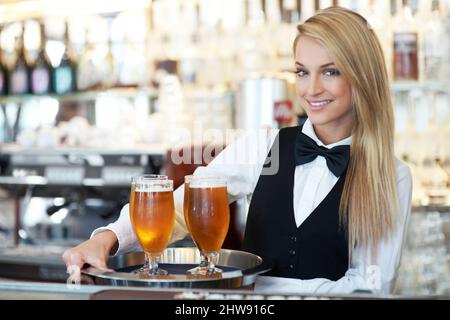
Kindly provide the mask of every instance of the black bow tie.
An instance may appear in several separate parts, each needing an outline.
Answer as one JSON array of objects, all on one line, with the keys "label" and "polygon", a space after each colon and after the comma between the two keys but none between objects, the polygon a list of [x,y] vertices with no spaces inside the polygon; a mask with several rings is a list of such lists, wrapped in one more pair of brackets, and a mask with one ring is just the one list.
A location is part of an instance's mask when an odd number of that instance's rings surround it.
[{"label": "black bow tie", "polygon": [[296,166],[305,164],[311,162],[317,158],[317,156],[323,156],[326,160],[327,165],[329,169],[336,177],[340,177],[345,170],[347,166],[350,154],[350,146],[346,145],[337,146],[329,149],[322,146],[318,146],[316,142],[308,136],[301,132],[297,136],[295,144],[295,162]]}]

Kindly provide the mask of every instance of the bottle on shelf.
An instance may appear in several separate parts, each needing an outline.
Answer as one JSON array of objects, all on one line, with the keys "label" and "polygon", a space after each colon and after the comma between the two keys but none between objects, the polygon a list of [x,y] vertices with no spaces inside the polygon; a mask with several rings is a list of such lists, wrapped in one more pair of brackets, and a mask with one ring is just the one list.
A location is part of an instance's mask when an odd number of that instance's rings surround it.
[{"label": "bottle on shelf", "polygon": [[384,53],[385,61],[387,69],[390,79],[392,79],[392,58],[393,53],[391,44],[393,40],[392,37],[392,21],[390,11],[390,2],[384,0],[380,1],[372,0],[364,0],[360,2],[360,12],[366,19],[370,26],[375,32],[383,49]]},{"label": "bottle on shelf", "polygon": [[102,87],[108,89],[114,87],[118,85],[117,77],[115,73],[115,60],[113,52],[113,43],[111,25],[112,25],[112,21],[111,17],[108,21],[107,35],[106,46],[106,52],[104,55],[103,64],[103,68],[99,68],[101,75],[102,80],[101,83]]},{"label": "bottle on shelf", "polygon": [[[264,8],[265,18],[264,31],[259,36],[262,42],[272,44],[272,48],[265,47],[267,54],[267,70],[274,71],[284,69],[285,64],[291,67],[292,63],[292,45],[290,49],[286,49],[288,41],[286,40],[291,38],[289,32],[296,29],[291,23],[298,19],[298,14],[295,9],[296,7],[292,0],[285,0],[281,2],[277,0],[266,0]],[[287,64],[285,57],[288,56]]]},{"label": "bottle on shelf", "polygon": [[29,66],[26,55],[24,43],[24,38],[25,26],[26,25],[22,24],[22,30],[20,36],[16,38],[16,54],[15,61],[12,66],[9,72],[8,89],[8,93],[12,95],[21,95],[30,93],[29,74]]},{"label": "bottle on shelf", "polygon": [[105,89],[104,85],[105,77],[112,76],[108,74],[109,68],[109,59],[107,58],[109,51],[107,42],[102,40],[100,43],[95,39],[95,44],[91,35],[93,30],[86,29],[86,43],[85,48],[80,57],[77,72],[77,88],[81,91],[96,90]]},{"label": "bottle on shelf", "polygon": [[312,16],[313,16],[316,10],[316,4],[314,0],[301,0],[301,20],[304,21],[305,21]]},{"label": "bottle on shelf", "polygon": [[47,54],[46,49],[46,37],[45,26],[43,22],[39,22],[40,30],[40,45],[37,58],[31,68],[30,73],[30,88],[32,94],[50,94],[52,90],[51,76],[52,72],[52,67]]},{"label": "bottle on shelf", "polygon": [[[3,50],[1,46],[0,47],[0,96],[4,96],[8,94],[8,71],[6,63],[3,56]],[[1,32],[2,30],[0,28],[0,35],[1,37]]]},{"label": "bottle on shelf", "polygon": [[264,11],[266,15],[266,24],[270,26],[275,26],[279,25],[281,21],[283,15],[283,20],[285,20],[284,16],[289,15],[287,16],[291,16],[290,11],[289,11],[281,7],[284,5],[285,1],[282,4],[282,6],[280,6],[280,2],[277,0],[266,0],[265,3]]},{"label": "bottle on shelf", "polygon": [[8,87],[7,81],[8,75],[6,66],[4,65],[2,55],[3,57],[3,53],[0,49],[0,96],[4,96],[7,95],[7,91]]},{"label": "bottle on shelf", "polygon": [[276,43],[278,50],[277,49],[278,61],[278,71],[292,71],[293,67],[293,57],[292,44],[294,40],[297,33],[297,30],[295,26],[299,22],[300,18],[299,6],[297,0],[284,0],[282,4],[282,22],[279,26],[279,30],[275,33],[271,42]]},{"label": "bottle on shelf", "polygon": [[449,54],[446,50],[448,47],[449,35],[446,35],[445,25],[440,10],[440,0],[433,0],[431,3],[427,1],[428,7],[427,14],[430,18],[422,21],[427,21],[424,27],[422,39],[423,39],[422,45],[423,59],[423,79],[435,81],[445,80],[441,70],[445,70],[444,62],[445,58],[445,54]]},{"label": "bottle on shelf", "polygon": [[52,77],[54,93],[58,95],[62,95],[77,91],[76,90],[76,63],[74,57],[73,49],[71,43],[69,35],[69,26],[68,21],[65,22],[64,43],[65,48],[61,59],[58,65],[53,68]]},{"label": "bottle on shelf", "polygon": [[283,0],[281,9],[282,17],[282,21],[289,24],[295,24],[299,22],[300,18],[300,10],[299,5],[297,0]]},{"label": "bottle on shelf", "polygon": [[[220,68],[222,60],[218,54],[216,60],[208,59],[202,60],[201,52],[199,48],[202,45],[201,40],[202,40],[196,30],[199,30],[199,18],[197,13],[195,1],[183,1],[183,8],[180,13],[180,19],[185,27],[183,31],[177,35],[175,41],[182,45],[186,49],[177,50],[181,52],[177,56],[179,63],[179,76],[183,85],[188,86],[196,85],[213,86],[217,83],[223,83],[224,81],[222,77],[223,73]],[[200,76],[200,67],[207,68],[209,75],[203,74],[203,77]],[[212,53],[215,48],[213,47],[208,48],[203,45],[205,49]]]},{"label": "bottle on shelf", "polygon": [[441,77],[446,83],[450,82],[450,0],[446,0],[441,3],[443,11],[445,36],[442,43],[444,55],[442,67],[441,72]]},{"label": "bottle on shelf", "polygon": [[393,72],[394,80],[403,81],[414,81],[419,80],[419,70],[418,47],[418,31],[417,22],[413,14],[408,0],[400,0],[402,5],[397,5],[398,10],[396,15],[394,18],[393,43]]},{"label": "bottle on shelf", "polygon": [[110,29],[110,35],[112,39],[112,51],[114,59],[114,69],[116,74],[117,82],[116,86],[121,87],[144,87],[148,85],[150,72],[146,68],[142,68],[150,62],[154,50],[146,50],[146,40],[151,36],[148,30],[148,23],[144,15],[139,13],[126,13],[126,12],[117,16],[111,24]]},{"label": "bottle on shelf", "polygon": [[261,73],[271,71],[273,67],[273,60],[271,57],[275,56],[273,45],[268,40],[268,35],[265,29],[265,17],[264,12],[262,9],[262,2],[253,0],[252,0],[247,3],[246,13],[247,11],[247,15],[246,25],[242,29],[239,41],[242,41],[238,44],[236,44],[236,51],[238,52],[240,72],[243,77],[250,73]]}]

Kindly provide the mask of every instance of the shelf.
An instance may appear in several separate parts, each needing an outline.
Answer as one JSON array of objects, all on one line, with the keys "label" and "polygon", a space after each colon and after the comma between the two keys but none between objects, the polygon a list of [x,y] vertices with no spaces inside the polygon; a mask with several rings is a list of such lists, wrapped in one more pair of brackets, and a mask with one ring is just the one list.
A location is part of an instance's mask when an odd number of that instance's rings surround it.
[{"label": "shelf", "polygon": [[128,188],[130,184],[128,181],[118,182],[109,182],[104,179],[100,178],[84,178],[80,181],[74,182],[61,181],[59,182],[53,181],[49,181],[48,178],[40,176],[15,177],[9,176],[0,176],[0,186],[47,186],[70,187],[98,187],[121,188]]},{"label": "shelf", "polygon": [[[47,95],[34,95],[30,94],[26,95],[16,95],[0,97],[0,105],[11,103],[21,104],[31,100],[36,100],[52,98],[61,101],[93,101],[101,97],[133,98],[139,96],[157,97],[157,89],[149,87],[147,88],[117,88],[100,91],[90,91],[67,94],[68,95],[57,95],[53,94]],[[415,81],[400,81],[392,83],[390,87],[393,92],[406,92],[415,90],[424,91],[430,91],[450,94],[450,81],[446,82],[430,81],[423,82]]]},{"label": "shelf", "polygon": [[92,101],[97,99],[101,97],[109,97],[132,98],[137,96],[141,96],[156,97],[157,93],[156,89],[152,88],[117,88],[100,91],[90,91],[67,94],[68,95],[57,95],[53,94],[47,95],[34,95],[30,94],[24,95],[13,95],[0,97],[0,104],[7,104],[11,103],[20,104],[33,100],[47,99],[51,98],[55,99],[59,101]]},{"label": "shelf", "polygon": [[403,92],[416,90],[423,91],[430,91],[444,93],[450,93],[450,80],[445,82],[437,81],[396,81],[392,82],[391,87],[392,92]]},{"label": "shelf", "polygon": [[35,156],[40,155],[53,155],[76,154],[87,154],[116,155],[118,154],[123,155],[132,155],[136,154],[149,155],[165,155],[168,149],[167,145],[161,144],[144,144],[138,145],[128,148],[71,148],[67,147],[47,148],[29,147],[25,147],[15,144],[0,144],[0,154],[15,155],[31,155]]}]

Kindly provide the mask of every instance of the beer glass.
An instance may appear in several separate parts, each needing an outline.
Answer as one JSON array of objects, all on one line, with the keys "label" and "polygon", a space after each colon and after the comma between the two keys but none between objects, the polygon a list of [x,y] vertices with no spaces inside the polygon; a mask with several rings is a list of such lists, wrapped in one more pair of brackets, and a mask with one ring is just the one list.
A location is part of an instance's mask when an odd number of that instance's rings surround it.
[{"label": "beer glass", "polygon": [[172,233],[175,221],[175,212],[173,194],[173,181],[166,178],[159,179],[140,177],[135,182],[135,187],[133,203],[132,223],[133,229],[145,253],[148,264],[147,275],[166,275],[168,272],[158,267],[161,256],[169,241]]},{"label": "beer glass", "polygon": [[227,194],[226,179],[219,177],[210,177],[192,176],[190,180],[188,188],[187,223],[190,233],[202,256],[202,263],[194,269],[187,270],[189,274],[209,275],[208,274],[222,273],[222,270],[216,267],[220,250],[227,234],[230,220],[230,215]]},{"label": "beer glass", "polygon": [[189,188],[190,182],[193,176],[194,175],[189,175],[184,177],[184,192],[183,207],[183,211],[185,222],[189,232],[191,232],[190,230],[188,218],[188,214],[189,194]]},{"label": "beer glass", "polygon": [[[131,183],[129,203],[129,215],[131,224],[134,231],[134,197],[136,185],[136,182],[140,179],[145,179],[166,180],[169,178],[165,175],[143,174],[141,175],[133,176],[131,179]],[[148,258],[146,257],[144,264],[140,269],[135,271],[137,273],[143,273],[148,272],[149,267],[148,262]]]},{"label": "beer glass", "polygon": [[[187,228],[190,234],[192,235],[192,232],[189,225],[188,215],[189,201],[189,186],[191,181],[194,176],[193,175],[189,175],[184,177],[184,192],[183,209],[184,217]],[[205,256],[200,252],[201,261],[199,265],[200,267],[205,268],[207,264],[207,260]],[[194,269],[191,270],[194,271]]]}]

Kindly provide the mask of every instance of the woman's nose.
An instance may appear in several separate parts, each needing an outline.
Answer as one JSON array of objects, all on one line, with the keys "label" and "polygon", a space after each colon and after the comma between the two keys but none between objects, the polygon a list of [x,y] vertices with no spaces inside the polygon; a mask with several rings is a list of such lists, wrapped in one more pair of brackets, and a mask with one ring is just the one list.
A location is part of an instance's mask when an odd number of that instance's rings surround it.
[{"label": "woman's nose", "polygon": [[320,78],[316,76],[311,76],[307,84],[306,92],[306,96],[316,96],[323,92],[323,87]]}]

